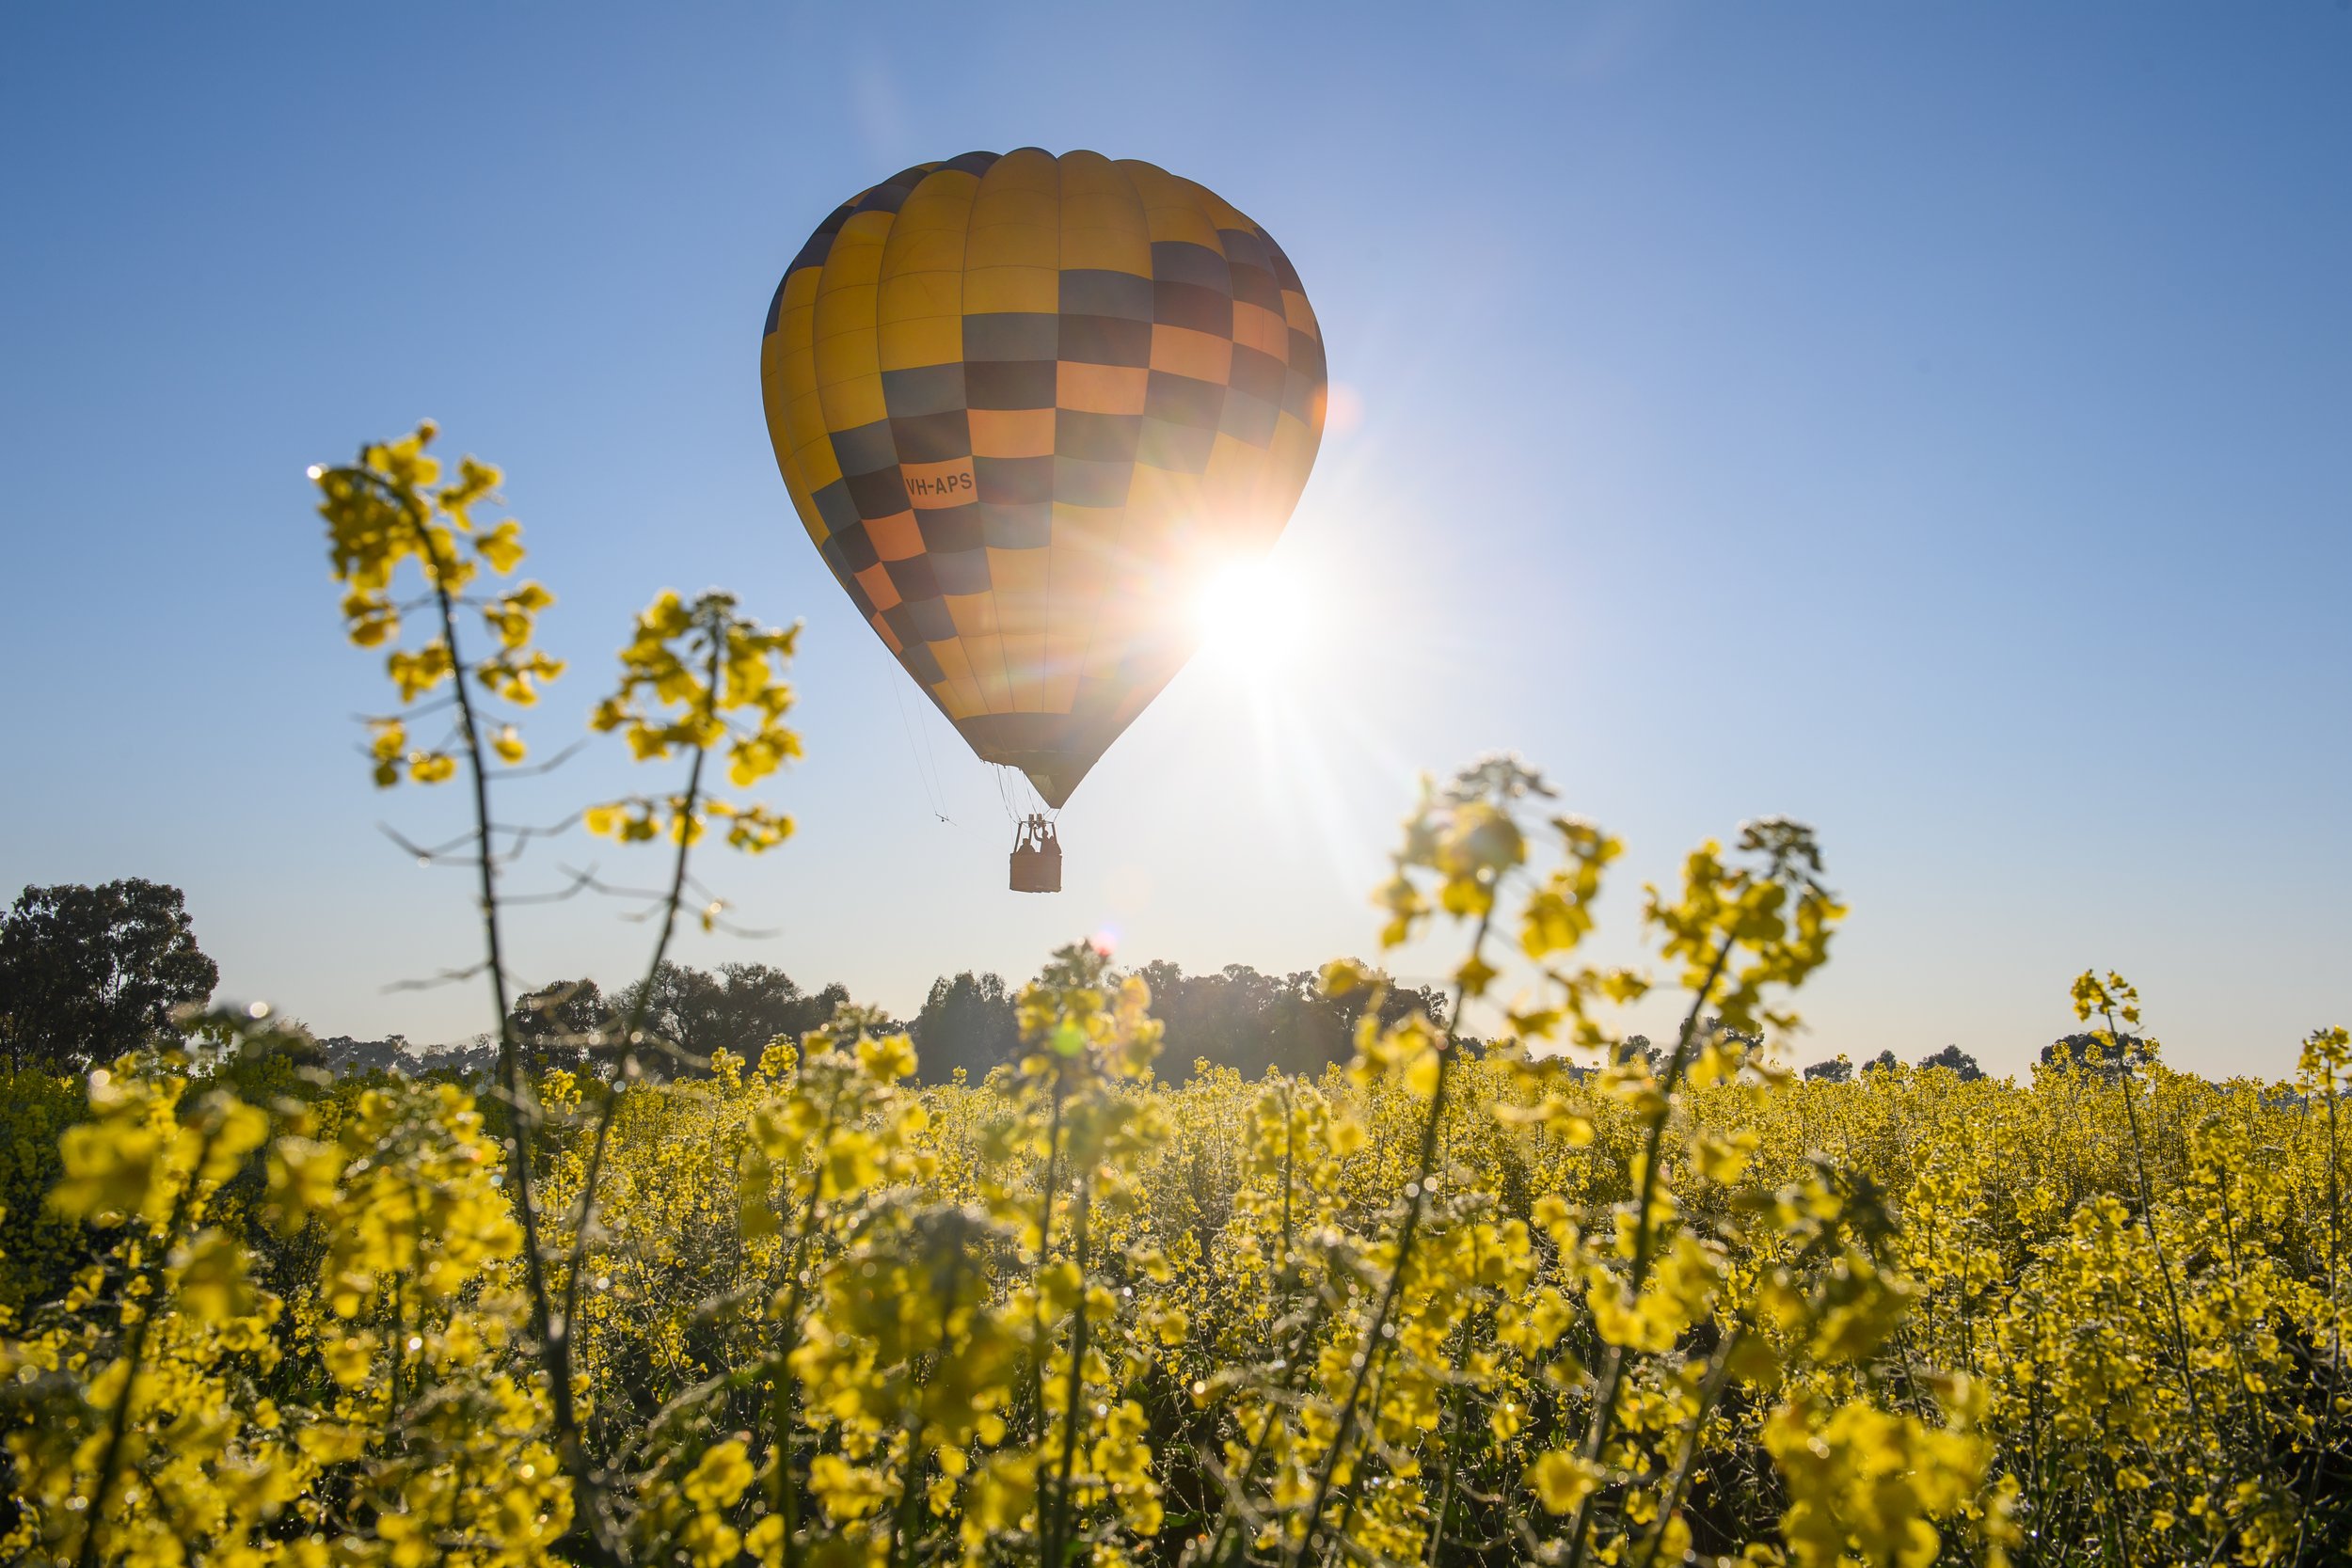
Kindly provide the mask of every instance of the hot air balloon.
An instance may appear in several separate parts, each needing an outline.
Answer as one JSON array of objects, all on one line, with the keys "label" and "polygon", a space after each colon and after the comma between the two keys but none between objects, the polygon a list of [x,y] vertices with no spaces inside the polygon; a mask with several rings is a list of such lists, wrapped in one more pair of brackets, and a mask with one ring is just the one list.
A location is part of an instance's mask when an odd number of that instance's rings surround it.
[{"label": "hot air balloon", "polygon": [[[1321,440],[1327,376],[1318,325],[1294,267],[1263,230],[1205,188],[1145,162],[1025,149],[919,165],[850,198],[822,222],[787,268],[768,312],[760,363],[766,419],[782,476],[812,541],[858,611],[979,757],[1025,774],[1047,806],[1058,809],[1101,755],[1182,667],[1199,641],[1191,604],[1211,573],[1268,549],[1297,501]],[[1051,820],[1040,812],[1023,824],[1012,862],[1016,891],[1058,891],[1060,847]]]}]

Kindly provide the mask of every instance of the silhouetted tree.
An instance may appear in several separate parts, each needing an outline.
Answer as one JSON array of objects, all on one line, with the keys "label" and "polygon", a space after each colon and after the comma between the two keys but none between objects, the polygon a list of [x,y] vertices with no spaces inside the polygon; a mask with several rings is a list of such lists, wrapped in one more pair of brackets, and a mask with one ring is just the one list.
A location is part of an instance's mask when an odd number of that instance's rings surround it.
[{"label": "silhouetted tree", "polygon": [[[273,1015],[265,1028],[235,1034],[215,1026],[201,1027],[195,1036],[199,1050],[211,1056],[211,1081],[250,1105],[275,1105],[289,1101],[310,1103],[319,1099],[328,1079],[324,1046],[299,1019]],[[236,1180],[251,1193],[250,1200],[259,1201],[258,1170],[250,1166]]]},{"label": "silhouetted tree", "polygon": [[1653,1075],[1662,1072],[1666,1065],[1665,1053],[1644,1034],[1630,1034],[1617,1045],[1613,1053],[1615,1060],[1621,1063],[1630,1062],[1638,1057],[1645,1062]]},{"label": "silhouetted tree", "polygon": [[328,1067],[324,1045],[300,1019],[274,1015],[267,1032],[247,1035],[234,1052],[233,1059],[249,1063],[265,1060],[306,1069]]},{"label": "silhouetted tree", "polygon": [[381,1039],[359,1040],[348,1036],[328,1037],[319,1041],[327,1069],[339,1073],[389,1072],[395,1069],[413,1071],[419,1060],[404,1036],[395,1034]]},{"label": "silhouetted tree", "polygon": [[1893,1070],[1899,1066],[1899,1061],[1890,1049],[1882,1051],[1877,1056],[1871,1058],[1864,1063],[1861,1069],[1865,1074],[1880,1071]]},{"label": "silhouetted tree", "polygon": [[1014,1000],[1001,976],[993,973],[977,975],[967,971],[935,979],[910,1030],[916,1047],[923,1081],[934,1084],[949,1083],[960,1067],[971,1083],[979,1083],[993,1067],[1016,1059],[1020,1042]]},{"label": "silhouetted tree", "polygon": [[107,1060],[142,1043],[167,1025],[173,1007],[208,1001],[218,980],[216,966],[199,950],[180,889],[134,878],[93,887],[78,885],[27,886],[0,922],[0,1042],[13,1069],[38,1066],[61,1073]]},{"label": "silhouetted tree", "polygon": [[459,1082],[487,1083],[496,1068],[500,1048],[497,1037],[485,1033],[467,1040],[416,1049],[414,1064],[404,1069],[419,1076],[445,1076]]},{"label": "silhouetted tree", "polygon": [[640,1060],[655,1077],[699,1074],[712,1053],[725,1048],[755,1064],[771,1037],[781,1035],[795,1038],[828,1021],[850,994],[838,983],[807,994],[784,973],[761,964],[724,964],[717,974],[664,961],[649,981],[639,981],[610,999],[611,1012],[622,1021],[631,1016],[642,989],[646,993],[642,1030],[648,1038],[637,1048]]},{"label": "silhouetted tree", "polygon": [[1851,1081],[1854,1071],[1851,1062],[1842,1054],[1832,1059],[1811,1065],[1804,1069],[1804,1076],[1808,1080],[1840,1083]]},{"label": "silhouetted tree", "polygon": [[[1233,1069],[1251,1078],[1271,1070],[1311,1075],[1354,1055],[1354,1030],[1371,998],[1368,990],[1326,998],[1317,972],[1304,971],[1275,977],[1236,963],[1215,974],[1184,975],[1176,964],[1163,960],[1145,965],[1138,973],[1151,990],[1153,1014],[1166,1027],[1160,1069],[1171,1080],[1187,1077],[1196,1059]],[[1393,1024],[1420,1007],[1442,1027],[1447,1000],[1429,987],[1416,990],[1389,989],[1379,1011],[1382,1025]]]},{"label": "silhouetted tree", "polygon": [[586,1064],[610,1060],[616,1053],[623,1025],[593,979],[560,981],[520,996],[514,1004],[510,1027],[531,1070],[536,1073],[558,1068],[576,1070]]},{"label": "silhouetted tree", "polygon": [[1922,1059],[1919,1066],[1923,1068],[1940,1068],[1951,1070],[1963,1082],[1973,1082],[1985,1077],[1984,1073],[1973,1056],[1962,1051],[1955,1042]]},{"label": "silhouetted tree", "polygon": [[396,1033],[381,1039],[358,1040],[347,1036],[329,1037],[317,1042],[328,1069],[338,1074],[401,1073],[415,1077],[443,1075],[461,1082],[487,1079],[495,1066],[498,1050],[497,1037],[481,1034],[467,1040],[437,1045],[416,1046]]},{"label": "silhouetted tree", "polygon": [[2051,1066],[2065,1060],[2112,1080],[2130,1069],[2144,1067],[2153,1058],[2144,1040],[2136,1035],[2121,1034],[2112,1044],[2104,1043],[2096,1032],[2083,1032],[2064,1036],[2043,1048],[2040,1060]]}]

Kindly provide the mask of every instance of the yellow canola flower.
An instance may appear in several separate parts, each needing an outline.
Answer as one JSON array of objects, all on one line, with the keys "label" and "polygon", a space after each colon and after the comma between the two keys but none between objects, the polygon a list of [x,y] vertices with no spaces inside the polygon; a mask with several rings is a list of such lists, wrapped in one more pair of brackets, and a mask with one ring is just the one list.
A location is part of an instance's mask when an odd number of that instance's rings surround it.
[{"label": "yellow canola flower", "polygon": [[748,1460],[746,1445],[740,1440],[731,1439],[710,1448],[685,1479],[682,1489],[687,1500],[707,1511],[726,1509],[739,1497],[754,1479],[754,1470]]},{"label": "yellow canola flower", "polygon": [[1539,1455],[1528,1468],[1525,1480],[1546,1510],[1555,1515],[1573,1513],[1598,1485],[1599,1478],[1594,1467],[1573,1453],[1554,1449]]}]

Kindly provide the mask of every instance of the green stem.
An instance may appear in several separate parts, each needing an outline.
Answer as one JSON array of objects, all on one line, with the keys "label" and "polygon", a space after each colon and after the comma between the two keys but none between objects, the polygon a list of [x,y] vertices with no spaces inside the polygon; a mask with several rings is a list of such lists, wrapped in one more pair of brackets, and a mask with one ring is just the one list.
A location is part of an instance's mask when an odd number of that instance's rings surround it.
[{"label": "green stem", "polygon": [[[1661,1103],[1651,1118],[1646,1136],[1642,1184],[1636,1208],[1635,1249],[1629,1277],[1629,1292],[1637,1298],[1646,1279],[1653,1247],[1651,1219],[1665,1128],[1672,1113],[1674,1089],[1686,1066],[1707,1000],[1727,966],[1737,938],[1728,932],[1723,939],[1688,1011],[1660,1090]],[[1623,1347],[1612,1344],[1583,1454],[1588,1464],[1597,1465],[1614,1424],[1616,1403],[1621,1390],[1626,1361]],[[1568,1568],[1581,1568],[1588,1549],[1588,1528],[1597,1487],[1579,1503]]]},{"label": "green stem", "polygon": [[1069,1368],[1066,1380],[1062,1444],[1053,1502],[1054,1522],[1043,1559],[1044,1568],[1059,1568],[1067,1558],[1073,1521],[1071,1496],[1082,1401],[1084,1360],[1089,1348],[1089,1327],[1086,1299],[1086,1271],[1089,1260],[1090,1181],[1081,1179],[1076,1194],[1074,1224],[1074,1257],[1078,1272],[1078,1289],[1071,1337]]},{"label": "green stem", "polygon": [[[596,1192],[607,1157],[610,1137],[638,1039],[655,983],[674,935],[682,900],[693,836],[694,813],[701,798],[701,784],[708,753],[707,746],[694,746],[683,804],[677,819],[677,846],[670,885],[663,905],[663,919],[644,980],[637,989],[624,1034],[624,1069],[608,1092],[600,1113],[573,1219],[573,1239],[567,1257],[563,1319],[566,1326],[573,1323]],[[711,646],[707,664],[703,719],[714,719],[720,688],[720,668],[725,644],[723,625],[707,626]]]},{"label": "green stem", "polygon": [[596,1561],[621,1561],[621,1544],[600,1502],[600,1488],[582,1447],[571,1383],[571,1362],[566,1326],[552,1307],[536,1206],[533,1135],[538,1112],[522,1075],[509,1011],[488,795],[488,771],[483,756],[480,725],[456,628],[456,598],[448,585],[457,564],[445,559],[418,499],[362,467],[354,471],[390,496],[415,534],[424,562],[448,657],[474,818],[478,899],[499,1037],[497,1079],[511,1117],[507,1145],[515,1174],[513,1196],[519,1225],[533,1333],[548,1377],[555,1444],[573,1481],[576,1518],[585,1525]]},{"label": "green stem", "polygon": [[402,1407],[401,1384],[405,1358],[405,1305],[403,1299],[403,1275],[395,1271],[390,1281],[389,1307],[391,1323],[390,1346],[391,1355],[389,1383],[389,1418],[397,1423]]},{"label": "green stem", "polygon": [[1221,1511],[1218,1532],[1200,1561],[1225,1568],[1225,1552],[1234,1538],[1233,1531],[1242,1521],[1241,1499],[1252,1482],[1281,1409],[1280,1400],[1292,1392],[1308,1361],[1308,1355],[1324,1320],[1323,1309],[1318,1302],[1282,1362],[1283,1374],[1268,1400],[1266,1411],[1248,1453],[1242,1470],[1230,1483],[1226,1507]]},{"label": "green stem", "polygon": [[[1438,1072],[1421,1135],[1416,1177],[1407,1186],[1407,1209],[1398,1233],[1396,1254],[1366,1333],[1330,1444],[1318,1468],[1316,1483],[1305,1514],[1305,1525],[1290,1554],[1291,1568],[1299,1568],[1311,1545],[1343,1456],[1352,1437],[1361,1395],[1383,1354],[1384,1335],[1408,1269],[1413,1243],[1424,1211],[1439,1139],[1450,1071],[1458,1051],[1458,1022],[1468,987],[1458,983],[1448,1014],[1446,1039],[1438,1054]],[[1493,921],[1494,904],[1491,895],[1480,917],[1470,947],[1470,961],[1480,961]]]},{"label": "green stem", "polygon": [[[1038,1266],[1041,1270],[1050,1261],[1050,1232],[1057,1181],[1064,1094],[1063,1069],[1057,1064],[1052,1088],[1048,1135],[1048,1155],[1043,1178],[1039,1226]],[[1032,1352],[1029,1361],[1029,1406],[1036,1431],[1041,1439],[1047,1420],[1043,1405],[1043,1349],[1046,1334],[1042,1296],[1034,1303],[1032,1321]]]},{"label": "green stem", "polygon": [[[2142,1203],[2140,1217],[2158,1268],[2171,1323],[2184,1389],[2195,1428],[2201,1433],[2204,1422],[2188,1352],[2184,1320],[2168,1259],[2153,1224],[2154,1207],[2143,1140],[2140,1132],[2128,1064],[2124,1064],[2120,1082],[2133,1145]],[[2106,1014],[2110,1039],[2116,1040],[2120,1061],[2123,1052],[2112,1013]]]},{"label": "green stem", "polygon": [[153,1282],[125,1354],[125,1377],[114,1409],[75,1559],[76,1568],[95,1568],[99,1528],[114,1490],[151,1326],[164,1307],[160,1281],[174,1240],[183,1227],[215,1134],[206,1132],[187,1181],[177,1196],[145,1276]]},{"label": "green stem", "polygon": [[1661,1500],[1659,1521],[1646,1542],[1639,1568],[1651,1568],[1678,1508],[1694,1465],[1701,1431],[1709,1412],[1720,1400],[1728,1376],[1729,1360],[1745,1329],[1735,1325],[1719,1347],[1701,1389],[1698,1410],[1686,1427],[1667,1489]]},{"label": "green stem", "polygon": [[1287,1273],[1292,1246],[1293,1212],[1295,1117],[1290,1080],[1285,1076],[1281,1095],[1284,1121],[1283,1179],[1280,1249],[1277,1261],[1278,1278]]},{"label": "green stem", "polygon": [[2341,1228],[2340,1150],[2337,1117],[2338,1090],[2334,1067],[2327,1068],[2325,1098],[2328,1132],[2328,1243],[2327,1304],[2329,1316],[2330,1364],[2327,1398],[2321,1402],[2320,1430],[2305,1465],[2300,1489],[2307,1493],[2298,1517],[2294,1564],[2302,1562],[2312,1515],[2321,1500],[2317,1486],[2323,1455],[2330,1449],[2344,1367],[2342,1338],[2343,1309],[2338,1300]]},{"label": "green stem", "polygon": [[[2236,1294],[2243,1285],[2246,1270],[2236,1236],[2229,1195],[2231,1168],[2226,1161],[2216,1161],[2216,1194],[2221,1226]],[[2261,1449],[2267,1449],[2272,1440],[2268,1410],[2260,1400],[2250,1402],[2250,1432]],[[2250,1386],[2242,1342],[2233,1335],[2229,1341],[2232,1357],[2239,1377],[2241,1387]]]},{"label": "green stem", "polygon": [[1439,1551],[1444,1543],[1458,1472],[1459,1440],[1468,1379],[1459,1372],[1460,1363],[1467,1362],[1472,1316],[1466,1313],[1460,1334],[1460,1343],[1456,1353],[1456,1378],[1438,1440],[1443,1458],[1443,1471],[1424,1556],[1425,1568],[1437,1568]]},{"label": "green stem", "polygon": [[452,675],[475,820],[479,901],[499,1037],[498,1081],[511,1116],[508,1148],[515,1173],[514,1199],[519,1223],[533,1332],[547,1373],[556,1447],[573,1481],[576,1522],[585,1527],[596,1561],[615,1563],[624,1560],[623,1544],[602,1503],[601,1485],[582,1442],[573,1391],[568,1321],[553,1307],[536,1204],[533,1139],[539,1108],[522,1074],[509,1008],[497,892],[486,769],[467,666],[460,657],[453,594],[446,584],[455,563],[443,561],[437,542],[413,504],[403,498],[428,564]]},{"label": "green stem", "polygon": [[807,1254],[812,1242],[822,1179],[822,1149],[837,1121],[841,1090],[836,1084],[813,1147],[818,1150],[818,1164],[809,1174],[809,1185],[795,1223],[793,1251],[787,1270],[790,1284],[779,1317],[782,1344],[771,1356],[771,1418],[775,1433],[771,1489],[771,1501],[784,1524],[782,1553],[784,1568],[797,1568],[799,1509],[797,1473],[793,1462],[793,1438],[798,1417],[788,1359],[796,1346],[798,1320],[805,1301],[805,1273]]},{"label": "green stem", "polygon": [[[894,1517],[888,1553],[888,1568],[901,1568],[902,1553],[914,1531],[916,1505],[923,1494],[918,1489],[921,1435],[924,1424],[914,1392],[921,1383],[910,1376],[909,1392],[900,1413],[906,1450],[901,1463],[901,1496]],[[938,1343],[933,1354],[933,1371],[946,1357],[956,1308],[955,1291],[965,1256],[961,1248],[950,1257],[941,1292],[941,1309]]]}]

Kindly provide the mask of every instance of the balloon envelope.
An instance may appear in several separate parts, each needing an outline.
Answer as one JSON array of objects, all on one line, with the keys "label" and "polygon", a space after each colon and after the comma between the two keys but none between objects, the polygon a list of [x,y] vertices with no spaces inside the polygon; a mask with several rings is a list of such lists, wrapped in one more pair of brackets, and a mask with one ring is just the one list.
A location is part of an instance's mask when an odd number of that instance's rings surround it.
[{"label": "balloon envelope", "polygon": [[810,537],[858,610],[981,758],[1020,768],[1056,807],[1194,650],[1193,596],[1217,566],[1263,553],[1294,509],[1320,442],[1327,382],[1319,327],[1294,268],[1264,230],[1201,186],[1144,163],[1026,149],[914,166],[844,203],[820,225],[787,270],[769,309],[761,357],[765,412],[779,467]]}]

